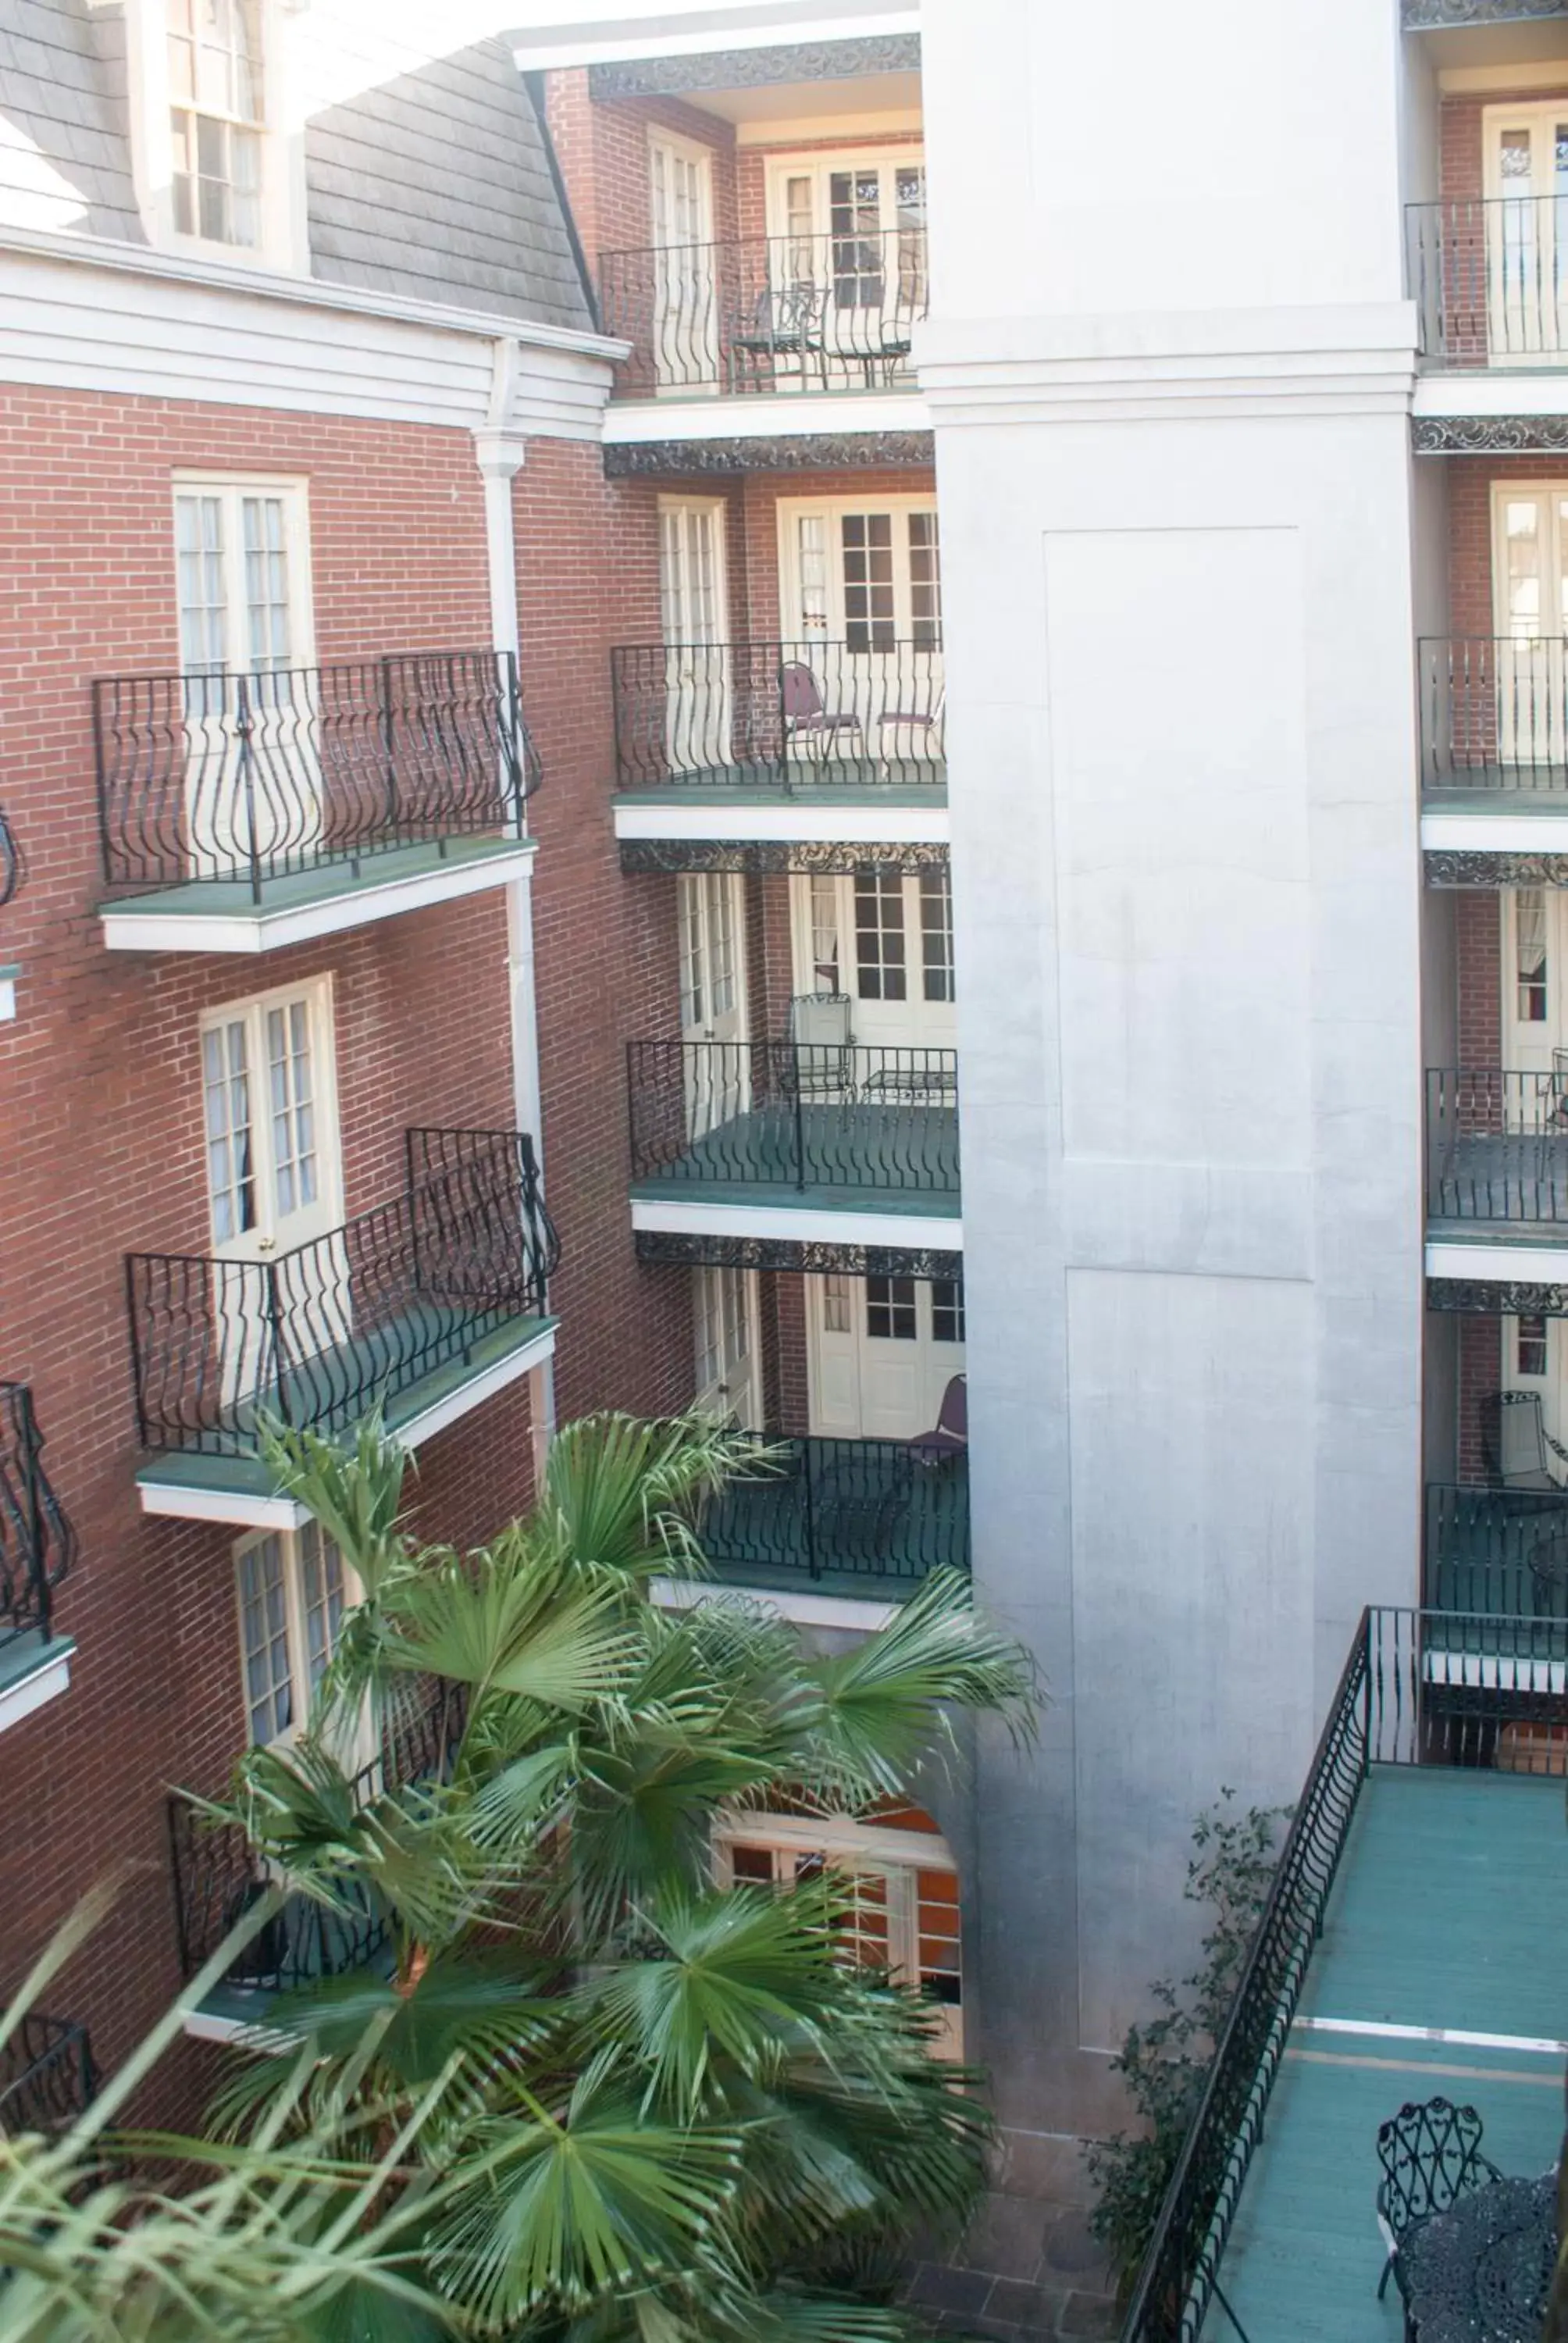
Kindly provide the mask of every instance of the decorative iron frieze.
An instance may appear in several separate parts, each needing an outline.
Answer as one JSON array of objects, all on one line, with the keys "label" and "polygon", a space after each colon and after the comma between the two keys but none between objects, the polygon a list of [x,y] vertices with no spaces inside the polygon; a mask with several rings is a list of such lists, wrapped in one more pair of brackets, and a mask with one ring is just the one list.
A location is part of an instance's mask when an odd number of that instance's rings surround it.
[{"label": "decorative iron frieze", "polygon": [[1471,455],[1568,453],[1568,414],[1538,415],[1486,415],[1453,417],[1415,417],[1412,425],[1413,452],[1417,454]]},{"label": "decorative iron frieze", "polygon": [[[1423,853],[1424,883],[1434,889],[1502,890],[1518,887],[1568,887],[1568,854],[1530,853],[1505,851],[1432,850]],[[1568,799],[1564,800],[1563,812],[1568,815]]]},{"label": "decorative iron frieze", "polygon": [[918,33],[787,45],[735,52],[718,52],[591,65],[588,69],[589,96],[597,102],[659,96],[684,96],[787,83],[829,81],[920,69],[920,45]]},{"label": "decorative iron frieze", "polygon": [[1434,29],[1467,25],[1555,18],[1568,15],[1568,0],[1403,0],[1402,23],[1406,30]]},{"label": "decorative iron frieze", "polygon": [[768,875],[790,872],[849,874],[864,870],[917,870],[949,863],[950,849],[944,843],[923,841],[896,845],[819,841],[631,840],[619,840],[620,868],[628,874],[720,872]]},{"label": "decorative iron frieze", "polygon": [[1426,1299],[1429,1309],[1447,1312],[1492,1315],[1568,1315],[1568,1284],[1522,1281],[1491,1281],[1429,1276],[1426,1281]]},{"label": "decorative iron frieze", "polygon": [[823,1274],[902,1276],[923,1280],[960,1278],[962,1272],[962,1252],[931,1249],[640,1230],[635,1232],[636,1257],[641,1262],[659,1266],[711,1267]]},{"label": "decorative iron frieze", "polygon": [[929,430],[886,430],[867,432],[812,432],[749,437],[607,443],[602,453],[606,478],[722,477],[763,472],[794,473],[826,469],[927,468],[934,463],[934,435]]}]

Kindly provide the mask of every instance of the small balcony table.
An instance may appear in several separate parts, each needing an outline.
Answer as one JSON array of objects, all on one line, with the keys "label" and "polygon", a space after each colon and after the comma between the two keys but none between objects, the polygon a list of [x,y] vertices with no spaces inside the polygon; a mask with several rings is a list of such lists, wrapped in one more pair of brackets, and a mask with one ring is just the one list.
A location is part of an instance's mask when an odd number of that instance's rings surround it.
[{"label": "small balcony table", "polygon": [[1409,2335],[1414,2343],[1538,2343],[1557,2252],[1555,2173],[1535,2179],[1508,2177],[1465,2193],[1447,2210],[1419,2222],[1400,2239],[1399,2258]]}]

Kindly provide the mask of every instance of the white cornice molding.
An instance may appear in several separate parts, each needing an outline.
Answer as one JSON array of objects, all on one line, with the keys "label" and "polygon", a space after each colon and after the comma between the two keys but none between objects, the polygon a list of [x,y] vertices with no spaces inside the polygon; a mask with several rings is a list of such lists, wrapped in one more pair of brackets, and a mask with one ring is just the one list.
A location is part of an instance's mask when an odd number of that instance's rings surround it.
[{"label": "white cornice molding", "polygon": [[930,428],[930,417],[917,391],[795,391],[730,397],[700,396],[618,401],[606,412],[604,443],[621,445],[779,437],[808,437],[821,434],[920,431]]},{"label": "white cornice molding", "polygon": [[1415,379],[1416,313],[1411,303],[1341,307],[931,322],[918,329],[915,356],[921,391],[938,428],[1010,423],[1409,413]]}]

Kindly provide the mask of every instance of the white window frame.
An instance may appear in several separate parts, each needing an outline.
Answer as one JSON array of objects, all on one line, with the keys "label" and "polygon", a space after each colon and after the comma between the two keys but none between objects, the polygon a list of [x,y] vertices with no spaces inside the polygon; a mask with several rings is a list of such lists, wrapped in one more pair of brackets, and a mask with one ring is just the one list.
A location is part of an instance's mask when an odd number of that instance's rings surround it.
[{"label": "white window frame", "polygon": [[272,476],[243,471],[176,469],[171,476],[170,529],[176,570],[174,603],[176,628],[180,616],[177,568],[177,503],[181,497],[208,495],[225,499],[226,621],[229,636],[225,665],[233,672],[248,672],[248,661],[233,657],[245,610],[242,502],[246,496],[277,498],[283,504],[290,634],[289,668],[308,668],[317,665],[308,478],[298,475]]},{"label": "white window frame", "polygon": [[[317,1523],[309,1523],[298,1530],[255,1530],[235,1543],[232,1551],[232,1573],[242,1715],[246,1746],[285,1746],[301,1732],[308,1718],[315,1684],[311,1677],[307,1615],[304,1586],[304,1548],[312,1533],[320,1539],[323,1551],[332,1543]],[[253,1703],[249,1680],[242,1572],[246,1556],[276,1540],[282,1564],[286,1647],[290,1678],[290,1722],[276,1735],[260,1744],[252,1738]],[[338,1549],[344,1615],[362,1599],[362,1591],[353,1572]]]},{"label": "white window frame", "polygon": [[[941,569],[940,515],[936,492],[864,493],[858,495],[780,498],[776,505],[781,634],[786,640],[810,640],[813,635],[800,622],[802,599],[798,522],[802,516],[822,517],[829,522],[829,622],[821,638],[829,642],[844,640],[842,547],[838,523],[844,515],[872,512],[939,514],[938,540],[939,609]],[[913,623],[910,609],[913,584],[908,569],[908,531],[904,530],[903,573],[895,568],[895,598],[903,608],[895,615],[895,638],[900,641],[910,639]],[[941,628],[939,618],[937,656],[940,657]]]},{"label": "white window frame", "polygon": [[[327,974],[222,1003],[204,1011],[199,1020],[196,1061],[198,1111],[201,1114],[204,1182],[207,1201],[209,1237],[215,1247],[230,1248],[249,1242],[258,1249],[276,1237],[272,1207],[276,1193],[270,1111],[264,1090],[266,1071],[266,1021],[268,1011],[305,999],[309,1012],[317,1086],[313,1100],[318,1194],[311,1210],[333,1228],[345,1219],[344,1182],[335,1043],[335,998],[332,974]],[[205,1036],[240,1019],[248,1022],[247,1069],[252,1088],[250,1125],[258,1212],[255,1230],[226,1240],[218,1237],[212,1224],[212,1192],[206,1155]]]},{"label": "white window frame", "polygon": [[[928,212],[930,199],[929,169],[922,140],[862,146],[851,144],[840,149],[814,148],[769,154],[765,175],[765,212],[768,236],[772,239],[789,236],[786,191],[788,179],[809,175],[816,182],[814,202],[821,223],[812,232],[823,237],[830,234],[828,180],[831,173],[875,168],[894,171],[916,164],[928,172],[927,191]],[[896,221],[883,223],[885,231],[898,226]]]},{"label": "white window frame", "polygon": [[159,251],[250,269],[309,274],[304,126],[290,21],[298,13],[299,0],[256,0],[262,55],[262,123],[260,137],[260,236],[256,246],[246,246],[180,233],[176,225],[166,0],[125,0],[127,66],[133,174],[142,222],[149,241]]},{"label": "white window frame", "polygon": [[[670,250],[699,249],[715,240],[715,211],[714,148],[701,141],[650,123],[647,136],[647,158],[648,176],[648,233],[650,246]],[[654,246],[654,211],[656,199],[653,155],[659,147],[699,167],[706,233],[687,245]]]}]

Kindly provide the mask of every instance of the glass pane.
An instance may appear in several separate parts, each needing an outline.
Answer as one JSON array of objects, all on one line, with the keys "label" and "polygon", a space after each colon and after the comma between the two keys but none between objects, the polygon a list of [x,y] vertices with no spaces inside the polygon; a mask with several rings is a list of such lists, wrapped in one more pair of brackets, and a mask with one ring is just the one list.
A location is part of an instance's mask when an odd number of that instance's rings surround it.
[{"label": "glass pane", "polygon": [[242,1020],[222,1026],[208,1029],[202,1036],[205,1125],[208,1183],[214,1242],[221,1244],[253,1229],[256,1222],[248,1078],[246,1029]]},{"label": "glass pane", "polygon": [[823,1328],[826,1332],[849,1333],[853,1331],[851,1281],[846,1276],[829,1275],[823,1280]]},{"label": "glass pane", "polygon": [[862,1000],[903,1001],[906,997],[904,910],[902,874],[897,871],[876,870],[857,873],[854,883],[858,994]]},{"label": "glass pane", "polygon": [[915,1280],[908,1277],[869,1277],[865,1280],[868,1336],[875,1339],[913,1341],[918,1339]]},{"label": "glass pane", "polygon": [[1540,509],[1536,498],[1507,500],[1504,509],[1507,608],[1510,635],[1521,639],[1532,639],[1541,632],[1542,599],[1542,550],[1540,541]]},{"label": "glass pane", "polygon": [[[182,670],[190,675],[221,670],[226,664],[226,606],[224,569],[223,507],[216,495],[181,494],[176,499],[176,578]],[[194,714],[205,712],[199,701],[189,704]],[[221,703],[210,711],[219,714]]]},{"label": "glass pane", "polygon": [[797,536],[801,626],[806,634],[825,634],[828,627],[828,554],[826,524],[821,515],[802,515],[798,518]]},{"label": "glass pane", "polygon": [[1520,1022],[1544,1022],[1547,1013],[1547,962],[1545,895],[1540,889],[1519,890],[1515,898],[1516,977],[1516,1014]]},{"label": "glass pane", "polygon": [[922,948],[923,996],[928,1001],[949,1002],[956,998],[950,876],[947,865],[927,868],[920,873],[919,888]]},{"label": "glass pane", "polygon": [[961,1280],[935,1280],[931,1286],[932,1336],[934,1342],[960,1345],[965,1342],[963,1289]]},{"label": "glass pane", "polygon": [[816,990],[836,992],[839,990],[839,894],[837,880],[830,876],[817,874],[810,880],[810,915],[812,969]]},{"label": "glass pane", "polygon": [[1547,1372],[1547,1320],[1543,1316],[1529,1316],[1517,1319],[1516,1373],[1523,1377],[1543,1378]]},{"label": "glass pane", "polygon": [[313,1690],[324,1673],[337,1644],[345,1606],[342,1557],[338,1547],[311,1521],[297,1534],[301,1584],[301,1605],[306,1625],[309,1682]]},{"label": "glass pane", "polygon": [[840,538],[847,646],[853,651],[891,648],[896,640],[893,564],[893,515],[890,512],[841,516]]},{"label": "glass pane", "polygon": [[272,1534],[247,1549],[239,1558],[242,1649],[249,1737],[253,1744],[269,1743],[290,1726],[293,1707],[281,1539]]},{"label": "glass pane", "polygon": [[925,648],[940,647],[941,637],[941,607],[938,518],[935,512],[918,512],[909,515],[909,550],[912,640]]}]

